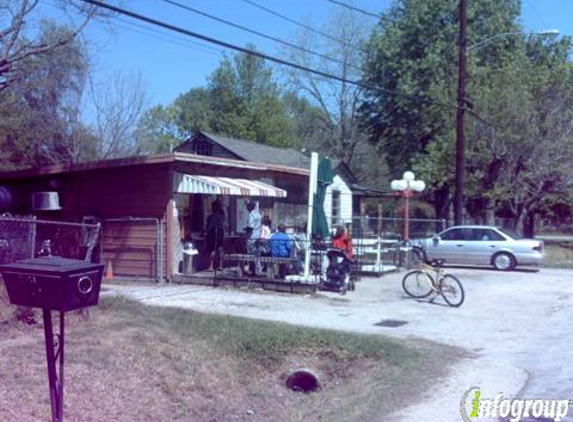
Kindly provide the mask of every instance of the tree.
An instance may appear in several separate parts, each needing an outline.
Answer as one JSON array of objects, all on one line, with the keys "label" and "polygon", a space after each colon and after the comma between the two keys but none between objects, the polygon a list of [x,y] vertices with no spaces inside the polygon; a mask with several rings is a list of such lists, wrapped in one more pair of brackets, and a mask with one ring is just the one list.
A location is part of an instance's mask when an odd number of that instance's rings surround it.
[{"label": "tree", "polygon": [[[381,19],[365,48],[366,53],[364,82],[384,90],[365,90],[361,110],[363,126],[368,129],[371,142],[388,157],[388,164],[394,177],[399,176],[406,168],[412,168],[425,180],[429,187],[426,196],[435,205],[437,217],[447,217],[454,172],[452,152],[453,148],[457,66],[458,0],[400,0]],[[468,32],[471,42],[475,43],[501,33],[521,31],[517,19],[519,12],[519,2],[515,0],[500,2],[493,0],[470,2]],[[483,68],[488,69],[503,66],[511,57],[516,38],[507,37],[474,53],[470,53],[469,67],[468,106],[485,105],[477,100],[480,91],[479,79],[473,77]],[[482,111],[472,110],[473,118]]]},{"label": "tree", "polygon": [[183,138],[187,137],[195,131],[201,130],[206,131],[214,131],[211,125],[214,121],[214,110],[212,98],[215,97],[208,88],[193,88],[186,93],[179,96],[165,112],[171,115],[179,133],[182,134]]},{"label": "tree", "polygon": [[194,88],[178,97],[174,102],[165,108],[157,107],[146,113],[145,120],[139,123],[139,137],[146,140],[147,144],[155,144],[155,150],[164,145],[165,135],[173,141],[177,140],[182,141],[196,131],[203,130],[233,137],[241,138],[279,147],[297,147],[300,143],[297,133],[297,127],[281,91],[273,78],[272,70],[266,66],[263,59],[246,53],[239,53],[231,59],[225,58],[218,67],[208,78],[207,88]]},{"label": "tree", "polygon": [[139,148],[136,135],[137,125],[142,115],[146,102],[146,94],[144,85],[140,74],[130,75],[116,73],[109,77],[105,84],[98,86],[91,84],[91,91],[94,104],[96,108],[96,133],[98,140],[97,152],[98,158],[103,159],[134,155]]},{"label": "tree", "polygon": [[284,94],[283,99],[288,114],[295,124],[295,137],[300,140],[302,146],[310,150],[317,151],[322,150],[322,145],[328,136],[322,124],[327,118],[322,108],[313,104],[307,99],[296,94],[295,92],[289,91]]},{"label": "tree", "polygon": [[[317,146],[320,151],[342,161],[363,178],[372,178],[371,166],[365,166],[366,158],[374,155],[366,144],[366,134],[359,126],[357,115],[361,90],[356,86],[345,82],[331,81],[303,71],[290,69],[285,73],[289,88],[299,96],[308,99],[312,105],[320,109],[322,113],[314,113],[315,125],[320,129],[314,132],[310,144]],[[346,10],[341,10],[331,15],[321,32],[329,37],[319,36],[307,29],[300,31],[297,35],[297,45],[308,51],[322,51],[320,56],[294,48],[288,52],[288,59],[302,66],[313,68],[329,74],[334,74],[350,80],[359,80],[362,75],[360,64],[362,60],[362,47],[369,28],[368,22],[356,14]],[[378,157],[376,161],[384,161]]]},{"label": "tree", "polygon": [[135,134],[137,141],[137,153],[143,155],[159,153],[166,153],[170,152],[181,142],[174,119],[171,114],[171,110],[160,105],[158,105],[146,111],[139,120]]},{"label": "tree", "polygon": [[[208,87],[210,94],[213,116],[210,126],[215,132],[276,146],[285,147],[292,147],[297,145],[297,140],[294,136],[294,126],[292,121],[289,117],[278,85],[273,79],[272,70],[267,66],[262,58],[247,53],[240,53],[235,55],[232,62],[226,58],[209,78]],[[248,48],[254,50],[251,44]]]},{"label": "tree", "polygon": [[[37,54],[29,55],[18,64],[21,72],[17,80],[11,80],[9,89],[5,89],[0,92],[0,112],[4,118],[0,121],[0,141],[2,145],[3,165],[5,169],[45,165],[64,162],[75,162],[81,160],[90,149],[87,145],[93,142],[93,138],[86,127],[80,121],[80,107],[88,71],[87,58],[83,46],[77,39]],[[72,30],[49,21],[44,21],[36,42],[42,45],[52,45],[59,39],[65,38]]]},{"label": "tree", "polygon": [[[533,236],[534,230],[535,214],[551,206],[551,197],[562,203],[570,188],[568,183],[573,157],[573,108],[572,93],[573,69],[567,58],[571,49],[571,39],[545,40],[531,38],[517,45],[512,59],[499,69],[497,78],[492,78],[491,72],[484,72],[480,93],[480,103],[489,101],[489,106],[481,111],[486,118],[496,124],[492,127],[485,127],[483,122],[475,121],[473,131],[476,145],[472,149],[469,173],[474,177],[471,181],[483,192],[476,199],[492,207],[492,200],[505,215],[514,218],[518,228],[523,228],[524,235]],[[476,176],[481,174],[482,184]]]},{"label": "tree", "polygon": [[[536,37],[508,36],[469,50],[468,63],[469,71],[466,164],[466,204],[468,215],[474,219],[491,222],[495,214],[513,218],[526,234],[532,234],[535,214],[550,207],[550,197],[565,205],[564,198],[571,194],[570,165],[572,158],[572,67],[568,59],[571,49],[571,40],[566,37],[559,40]],[[457,0],[401,0],[381,22],[370,39],[367,49],[365,81],[386,89],[417,96],[419,100],[374,90],[366,92],[362,109],[364,123],[371,127],[371,141],[388,154],[391,170],[398,174],[406,167],[412,167],[429,186],[426,196],[434,205],[438,216],[446,218],[454,173],[453,146],[454,110],[447,105],[455,102]],[[485,0],[470,3],[468,31],[472,45],[502,33],[520,32],[519,18],[519,1],[498,2]]]},{"label": "tree", "polygon": [[48,52],[73,42],[76,37],[95,14],[95,8],[80,1],[76,3],[72,0],[56,2],[58,6],[64,11],[70,7],[84,15],[84,19],[80,25],[67,31],[60,32],[56,38],[31,40],[26,37],[27,28],[34,25],[33,13],[38,6],[39,0],[3,0],[0,5],[0,92],[6,89],[26,75],[26,63],[29,58]]}]

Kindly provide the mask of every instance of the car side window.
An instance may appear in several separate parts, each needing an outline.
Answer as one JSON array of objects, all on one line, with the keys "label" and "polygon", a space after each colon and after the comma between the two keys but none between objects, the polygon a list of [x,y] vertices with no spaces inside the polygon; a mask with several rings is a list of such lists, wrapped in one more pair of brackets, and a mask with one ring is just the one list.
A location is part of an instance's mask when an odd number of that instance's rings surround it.
[{"label": "car side window", "polygon": [[499,241],[504,239],[500,234],[495,231],[491,229],[476,228],[472,230],[471,240],[476,241]]},{"label": "car side window", "polygon": [[476,241],[487,241],[492,240],[492,236],[490,235],[490,231],[486,229],[472,229],[472,233],[471,240]]},{"label": "car side window", "polygon": [[505,239],[503,236],[494,230],[488,229],[487,232],[488,232],[489,240],[498,241],[504,241]]},{"label": "car side window", "polygon": [[464,240],[464,233],[462,229],[452,229],[447,231],[440,235],[441,239],[444,240]]}]

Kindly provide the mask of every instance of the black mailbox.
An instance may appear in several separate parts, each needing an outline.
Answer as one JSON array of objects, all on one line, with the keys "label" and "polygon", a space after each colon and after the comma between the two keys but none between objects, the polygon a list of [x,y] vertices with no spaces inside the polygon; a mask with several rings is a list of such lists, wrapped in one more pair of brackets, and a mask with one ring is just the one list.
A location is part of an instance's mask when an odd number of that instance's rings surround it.
[{"label": "black mailbox", "polygon": [[57,256],[46,256],[18,261],[14,263],[0,266],[0,271],[3,276],[11,304],[64,312],[97,305],[103,272],[104,265],[88,263],[80,260],[68,259]]}]

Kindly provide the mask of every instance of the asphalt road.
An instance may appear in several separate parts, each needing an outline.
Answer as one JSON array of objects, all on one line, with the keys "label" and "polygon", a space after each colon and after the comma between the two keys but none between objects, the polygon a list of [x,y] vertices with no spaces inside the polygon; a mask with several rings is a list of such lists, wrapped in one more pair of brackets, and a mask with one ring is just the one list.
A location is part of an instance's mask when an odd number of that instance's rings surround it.
[{"label": "asphalt road", "polygon": [[[356,291],[343,296],[333,293],[321,293],[315,296],[296,295],[189,285],[107,284],[104,294],[122,294],[150,305],[179,307],[212,313],[227,314],[306,325],[405,338],[413,337],[426,339],[464,348],[473,355],[453,367],[449,376],[418,402],[389,417],[388,420],[400,422],[426,422],[461,421],[460,402],[465,392],[472,387],[481,387],[481,398],[492,398],[500,392],[506,397],[516,396],[533,399],[573,399],[573,348],[569,337],[573,327],[573,270],[543,269],[539,271],[518,271],[506,273],[482,269],[450,268],[449,272],[459,277],[466,291],[466,300],[460,308],[449,308],[439,297],[433,301],[408,299],[401,290],[401,282],[404,272],[364,279],[357,284]],[[393,329],[375,325],[387,319],[402,321],[407,323]],[[567,421],[573,421],[573,404],[569,411]],[[479,422],[489,419],[477,418]]]}]

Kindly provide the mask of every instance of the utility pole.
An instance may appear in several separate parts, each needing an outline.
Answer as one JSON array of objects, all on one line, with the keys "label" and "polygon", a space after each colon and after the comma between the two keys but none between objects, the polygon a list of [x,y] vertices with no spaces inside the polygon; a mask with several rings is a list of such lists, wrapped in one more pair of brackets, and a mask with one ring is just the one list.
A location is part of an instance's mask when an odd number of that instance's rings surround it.
[{"label": "utility pole", "polygon": [[459,46],[458,69],[458,88],[457,111],[455,171],[454,219],[456,225],[463,224],[463,208],[464,162],[465,136],[465,113],[466,103],[465,94],[467,78],[466,68],[467,54],[467,0],[460,0],[459,7]]}]

